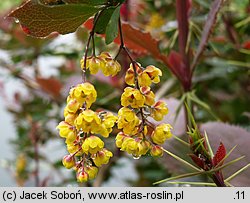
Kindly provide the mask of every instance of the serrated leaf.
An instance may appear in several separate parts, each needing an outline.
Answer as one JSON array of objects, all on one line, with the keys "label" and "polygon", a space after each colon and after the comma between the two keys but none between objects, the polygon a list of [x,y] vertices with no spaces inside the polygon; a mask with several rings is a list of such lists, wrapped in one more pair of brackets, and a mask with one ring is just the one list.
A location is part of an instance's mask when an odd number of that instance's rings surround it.
[{"label": "serrated leaf", "polygon": [[35,0],[30,0],[10,13],[8,16],[18,19],[23,29],[25,30],[26,34],[36,37],[44,37],[48,36],[51,32],[58,32],[61,34],[66,34],[74,32],[80,25],[90,17],[94,15],[99,9],[99,8],[90,5],[82,4],[67,4],[48,6],[42,4]]},{"label": "serrated leaf", "polygon": [[216,23],[217,15],[218,14],[220,9],[221,9],[222,5],[224,2],[224,0],[214,0],[214,1],[211,6],[210,12],[209,13],[205,24],[204,27],[202,34],[201,40],[196,53],[194,57],[194,59],[192,63],[192,69],[195,67],[198,62],[198,61],[202,54],[207,44],[207,42],[211,33],[212,33],[215,23]]},{"label": "serrated leaf", "polygon": [[221,142],[213,158],[213,165],[216,166],[220,163],[222,165],[224,164],[220,162],[222,161],[220,160],[223,160],[226,155],[226,151],[225,147],[222,142]]},{"label": "serrated leaf", "polygon": [[[149,32],[145,32],[125,22],[122,22],[122,28],[124,41],[125,45],[131,52],[141,56],[150,54],[158,60],[162,61],[163,62],[167,65],[168,64],[167,57],[166,55],[161,54],[160,50],[159,49],[159,41],[153,38]],[[93,20],[92,18],[90,19],[84,23],[84,25],[87,29],[92,30],[93,26]],[[118,34],[118,38],[117,36],[114,41],[116,44],[120,44],[120,38]],[[101,35],[101,37],[105,37],[105,35]]]},{"label": "serrated leaf", "polygon": [[118,22],[120,15],[120,10],[121,6],[118,6],[114,11],[107,26],[106,31],[106,36],[105,40],[106,44],[109,44],[114,41],[115,37],[116,38],[118,34]]},{"label": "serrated leaf", "polygon": [[106,31],[107,26],[110,20],[112,15],[114,12],[116,8],[114,7],[110,7],[106,9],[100,14],[100,15],[96,23],[95,28],[95,32],[98,34],[104,34]]}]

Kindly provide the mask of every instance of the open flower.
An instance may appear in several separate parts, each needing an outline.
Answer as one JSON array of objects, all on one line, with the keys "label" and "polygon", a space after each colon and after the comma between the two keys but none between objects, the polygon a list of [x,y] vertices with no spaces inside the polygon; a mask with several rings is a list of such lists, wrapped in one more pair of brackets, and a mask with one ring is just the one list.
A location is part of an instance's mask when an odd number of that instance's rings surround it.
[{"label": "open flower", "polygon": [[65,107],[65,111],[69,112],[67,113],[75,114],[81,106],[81,103],[78,102],[77,99],[71,98],[73,99],[69,99],[67,102],[67,106]]},{"label": "open flower", "polygon": [[133,155],[135,157],[139,157],[146,154],[150,148],[150,143],[148,141],[140,139],[141,138],[134,138],[128,137],[124,139],[121,145],[121,150]]},{"label": "open flower", "polygon": [[57,127],[57,128],[59,131],[59,135],[64,138],[73,137],[75,138],[76,136],[76,132],[75,127],[71,125],[64,121],[61,121]]},{"label": "open flower", "polygon": [[76,99],[80,104],[84,104],[82,103],[86,102],[87,109],[88,108],[92,105],[92,103],[96,101],[97,93],[93,85],[87,82],[78,85],[70,90],[70,94],[67,99],[67,103],[71,101],[72,99]]},{"label": "open flower", "polygon": [[165,102],[163,101],[158,101],[152,108],[151,116],[157,121],[161,121],[168,112],[168,109]]},{"label": "open flower", "polygon": [[123,132],[126,134],[133,135],[137,133],[139,128],[140,121],[139,119],[133,111],[126,107],[122,107],[118,112],[118,122],[117,120],[118,129],[123,129]]},{"label": "open flower", "polygon": [[154,93],[150,90],[150,87],[148,87],[144,86],[146,87],[141,87],[140,89],[143,94],[145,97],[145,104],[149,106],[150,106],[154,105],[155,101],[155,97]]},{"label": "open flower", "polygon": [[78,130],[82,130],[83,132],[90,133],[88,132],[94,133],[98,133],[100,131],[100,127],[101,121],[96,112],[93,111],[89,109],[90,110],[86,110],[79,114],[75,121],[75,125],[77,129]]},{"label": "open flower", "polygon": [[170,124],[160,124],[160,125],[156,127],[151,136],[152,139],[154,143],[159,144],[163,144],[166,140],[167,139],[168,139],[173,136],[172,135],[171,131],[172,127]]},{"label": "open flower", "polygon": [[100,123],[98,134],[99,134],[106,138],[106,137],[110,136],[109,135],[112,131],[112,129],[115,124],[117,120],[117,117],[112,114],[113,113],[107,112],[101,112],[100,114],[99,112],[99,117],[101,120],[101,125]]},{"label": "open flower", "polygon": [[141,94],[141,92],[137,89],[129,87],[126,87],[124,90],[124,92],[121,97],[121,105],[125,107],[130,106],[133,108],[139,108],[144,106],[145,100],[145,96]]},{"label": "open flower", "polygon": [[71,125],[74,125],[74,122],[77,116],[77,114],[72,113],[68,112],[67,108],[65,108],[64,111],[65,122],[66,122]]},{"label": "open flower", "polygon": [[125,82],[129,85],[134,86],[135,84],[135,77],[134,66],[136,70],[136,74],[138,74],[142,72],[141,67],[142,66],[138,63],[135,63],[133,68],[133,64],[131,63],[129,68],[126,72],[125,78]]},{"label": "open flower", "polygon": [[105,149],[101,149],[103,150],[97,152],[97,153],[92,155],[91,157],[93,160],[96,166],[99,167],[104,164],[107,164],[108,163],[110,158],[113,156],[112,152],[111,152],[104,148]]},{"label": "open flower", "polygon": [[121,70],[121,66],[117,60],[113,60],[109,53],[105,52],[104,52],[100,54],[100,58],[104,61],[104,64],[105,65],[101,66],[102,71],[105,76],[114,76]]},{"label": "open flower", "polygon": [[[102,69],[105,65],[105,62],[101,57],[97,56],[91,56],[86,59],[86,69],[89,69],[91,74],[95,74],[100,70],[98,69]],[[84,69],[84,58],[80,61],[81,65],[81,68]]]},{"label": "open flower", "polygon": [[84,153],[89,154],[87,153],[94,154],[103,149],[104,145],[104,143],[99,137],[95,136],[91,136],[87,138],[86,138],[83,143],[82,145],[82,149]]},{"label": "open flower", "polygon": [[143,72],[138,75],[138,81],[140,86],[142,87],[146,86],[150,86],[153,83],[159,83],[160,81],[160,77],[158,76],[162,76],[162,73],[160,69],[155,67],[156,66],[151,65],[149,67],[148,65],[144,71],[143,69]]}]

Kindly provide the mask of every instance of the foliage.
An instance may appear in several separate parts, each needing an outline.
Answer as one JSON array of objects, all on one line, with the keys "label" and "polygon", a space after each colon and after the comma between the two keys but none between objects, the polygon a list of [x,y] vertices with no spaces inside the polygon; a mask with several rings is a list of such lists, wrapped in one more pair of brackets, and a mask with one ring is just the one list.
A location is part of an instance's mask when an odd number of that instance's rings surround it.
[{"label": "foliage", "polygon": [[[29,0],[10,12],[7,17],[12,17],[19,23],[20,27],[10,18],[0,22],[0,49],[8,51],[10,61],[1,59],[0,66],[7,71],[8,76],[21,82],[27,91],[26,98],[17,91],[7,107],[14,117],[18,136],[11,142],[16,148],[17,155],[16,165],[10,162],[10,166],[15,165],[15,176],[18,184],[23,185],[31,178],[37,186],[54,185],[49,174],[40,180],[40,163],[47,163],[60,178],[59,185],[75,182],[74,176],[64,177],[61,161],[57,160],[53,163],[40,151],[50,140],[61,140],[55,130],[55,123],[61,122],[63,108],[65,120],[58,125],[60,136],[65,138],[69,153],[63,159],[63,165],[67,168],[75,167],[77,171],[77,181],[82,182],[97,178],[85,184],[97,186],[112,177],[111,170],[118,168],[117,161],[127,154],[120,151],[126,151],[137,159],[146,154],[155,167],[144,164],[145,157],[137,160],[139,174],[143,174],[135,185],[139,186],[154,182],[161,183],[183,178],[201,175],[211,178],[205,182],[172,182],[170,183],[218,186],[231,186],[231,180],[249,167],[248,163],[232,175],[224,179],[223,172],[225,168],[237,163],[244,157],[237,157],[233,160],[228,160],[235,149],[226,149],[223,143],[226,135],[222,139],[217,150],[213,150],[210,144],[210,135],[198,129],[201,124],[213,119],[236,124],[249,130],[249,69],[250,65],[249,48],[249,10],[250,6],[248,1],[230,1],[214,0],[211,8],[205,0],[149,1],[94,0]],[[177,155],[169,150],[164,143],[175,131],[175,123],[172,130],[168,120],[163,119],[168,112],[168,108],[163,101],[158,101],[158,94],[164,97],[176,97],[181,101],[174,116],[178,117],[183,105],[185,107],[184,122],[188,129],[183,129],[185,139],[174,136],[183,146],[177,149],[183,156]],[[39,64],[40,59],[51,55],[56,59],[63,57],[65,62],[57,67],[56,76],[47,78]],[[174,176],[168,165],[164,157],[157,162],[153,157],[163,156],[163,152],[182,163],[182,168],[188,167],[193,171]],[[60,38],[60,34],[74,33],[77,41],[73,46],[53,47],[53,43]],[[105,139],[105,144],[110,151],[104,148],[104,142],[98,137],[101,134]],[[69,88],[70,92],[65,106],[64,101]],[[86,87],[88,80],[95,88]],[[182,153],[183,148],[188,149],[188,153]],[[1,3],[1,7],[6,8],[6,4]],[[4,92],[7,90],[2,81]],[[157,175],[156,170],[164,175]],[[165,171],[167,178],[163,180]],[[84,54],[81,48],[85,46]],[[76,87],[70,89],[71,84]],[[164,170],[161,165],[167,166]],[[140,165],[145,165],[146,170]],[[118,112],[118,118],[114,115]],[[32,37],[45,38],[38,39]]]}]

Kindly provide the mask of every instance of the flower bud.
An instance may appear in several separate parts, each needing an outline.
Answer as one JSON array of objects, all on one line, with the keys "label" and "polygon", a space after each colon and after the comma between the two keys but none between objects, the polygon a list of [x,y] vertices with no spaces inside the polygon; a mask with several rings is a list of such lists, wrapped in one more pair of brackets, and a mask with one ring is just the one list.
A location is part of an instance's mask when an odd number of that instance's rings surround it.
[{"label": "flower bud", "polygon": [[68,155],[64,156],[64,157],[62,161],[63,164],[65,168],[69,169],[75,166],[75,161],[74,156]]},{"label": "flower bud", "polygon": [[156,145],[152,147],[150,151],[151,156],[155,157],[159,157],[163,156],[163,152],[162,147],[161,147],[157,145]]},{"label": "flower bud", "polygon": [[88,174],[83,170],[79,172],[78,171],[76,178],[77,176],[77,181],[81,183],[83,182],[87,182],[88,180]]}]

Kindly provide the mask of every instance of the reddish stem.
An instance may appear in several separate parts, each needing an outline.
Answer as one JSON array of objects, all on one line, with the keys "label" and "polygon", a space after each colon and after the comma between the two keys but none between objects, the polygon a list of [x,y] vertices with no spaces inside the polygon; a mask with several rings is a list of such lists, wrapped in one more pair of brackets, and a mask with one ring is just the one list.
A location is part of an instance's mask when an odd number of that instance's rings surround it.
[{"label": "reddish stem", "polygon": [[180,70],[182,74],[181,75],[183,76],[182,83],[185,92],[189,91],[191,88],[191,76],[189,56],[189,48],[187,52],[186,49],[187,43],[189,30],[188,13],[188,0],[176,0],[176,11],[178,24],[179,38],[178,36],[179,49],[179,53],[181,54],[183,62],[184,62],[185,66],[183,69],[184,70]]}]

